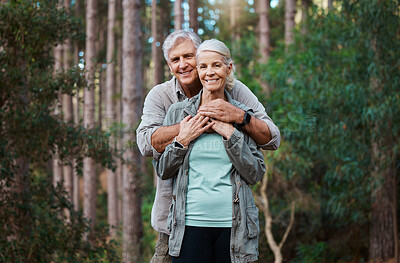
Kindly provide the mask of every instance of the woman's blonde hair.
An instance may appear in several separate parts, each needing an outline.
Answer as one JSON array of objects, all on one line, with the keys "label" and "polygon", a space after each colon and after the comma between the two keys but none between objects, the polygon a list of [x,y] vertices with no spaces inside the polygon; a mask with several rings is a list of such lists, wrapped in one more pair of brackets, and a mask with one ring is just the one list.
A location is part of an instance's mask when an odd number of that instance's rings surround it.
[{"label": "woman's blonde hair", "polygon": [[232,69],[229,75],[226,79],[226,86],[225,88],[229,91],[233,89],[235,78],[234,73],[235,69],[232,58],[231,57],[230,51],[229,49],[223,42],[216,39],[209,39],[211,40],[206,40],[200,44],[200,45],[197,50],[196,57],[197,62],[198,60],[198,56],[201,52],[206,51],[210,51],[215,52],[219,54],[223,57],[223,63],[227,65],[231,64],[232,62]]}]

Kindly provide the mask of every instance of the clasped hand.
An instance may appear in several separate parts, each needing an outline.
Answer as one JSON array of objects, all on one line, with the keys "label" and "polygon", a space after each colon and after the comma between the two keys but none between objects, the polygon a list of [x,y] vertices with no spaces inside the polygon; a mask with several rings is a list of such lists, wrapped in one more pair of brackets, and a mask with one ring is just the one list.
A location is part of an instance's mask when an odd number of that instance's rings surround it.
[{"label": "clasped hand", "polygon": [[192,117],[190,115],[184,118],[180,123],[180,128],[178,136],[176,138],[179,142],[185,146],[188,146],[191,141],[195,139],[203,133],[210,128],[219,134],[227,139],[233,134],[234,128],[232,124],[209,118],[201,114],[197,114],[196,116]]}]

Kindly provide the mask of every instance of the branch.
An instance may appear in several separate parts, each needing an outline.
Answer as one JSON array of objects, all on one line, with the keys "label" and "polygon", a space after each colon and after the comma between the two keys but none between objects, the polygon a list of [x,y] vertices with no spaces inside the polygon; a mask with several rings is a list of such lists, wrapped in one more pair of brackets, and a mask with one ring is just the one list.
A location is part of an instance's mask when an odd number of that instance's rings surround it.
[{"label": "branch", "polygon": [[286,240],[289,233],[292,227],[294,222],[295,206],[295,201],[292,201],[291,206],[291,213],[290,222],[287,228],[281,241],[279,245],[279,249],[281,249]]}]

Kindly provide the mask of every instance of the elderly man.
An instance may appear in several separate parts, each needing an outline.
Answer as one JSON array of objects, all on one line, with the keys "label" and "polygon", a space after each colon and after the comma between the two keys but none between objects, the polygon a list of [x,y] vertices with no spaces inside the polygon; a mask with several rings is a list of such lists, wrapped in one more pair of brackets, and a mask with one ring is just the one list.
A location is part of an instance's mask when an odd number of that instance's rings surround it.
[{"label": "elderly man", "polygon": [[[137,130],[137,142],[142,155],[151,156],[156,159],[161,155],[165,148],[179,134],[179,124],[171,126],[162,126],[165,115],[172,104],[197,95],[202,88],[198,75],[196,66],[196,51],[201,42],[197,34],[190,31],[179,30],[172,33],[167,37],[163,45],[164,56],[173,75],[172,79],[154,87],[149,93],[145,99],[141,124]],[[234,86],[230,93],[233,99],[243,103],[253,110],[251,114],[242,110],[223,100],[214,100],[200,107],[198,113],[225,122],[233,123],[247,133],[264,150],[276,150],[280,144],[280,132],[271,119],[266,113],[264,108],[253,93],[240,81],[235,80]],[[168,230],[166,224],[172,197],[172,180],[163,181],[158,178],[156,195],[152,210],[151,221],[152,227],[159,232],[159,240],[156,246],[156,252],[150,262],[171,262],[168,252]]]}]

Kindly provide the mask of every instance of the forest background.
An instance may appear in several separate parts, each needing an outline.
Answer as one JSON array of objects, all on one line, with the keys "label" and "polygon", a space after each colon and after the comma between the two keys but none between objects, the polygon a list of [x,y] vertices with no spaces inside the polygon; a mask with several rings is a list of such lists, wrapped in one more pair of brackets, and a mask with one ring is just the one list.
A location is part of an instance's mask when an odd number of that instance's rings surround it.
[{"label": "forest background", "polygon": [[400,45],[400,1],[396,0],[247,0],[177,0],[173,1],[127,0],[72,0],[58,1],[0,0],[0,7],[0,233],[0,262],[150,262],[158,234],[150,227],[150,212],[155,193],[154,176],[151,160],[141,157],[135,142],[135,130],[139,122],[145,94],[155,85],[169,79],[171,75],[161,53],[161,46],[166,36],[175,29],[195,30],[203,40],[216,38],[225,42],[231,50],[236,67],[236,76],[255,93],[281,131],[282,143],[276,152],[264,152],[268,170],[262,181],[252,188],[260,211],[260,262],[399,262],[399,209]]}]

